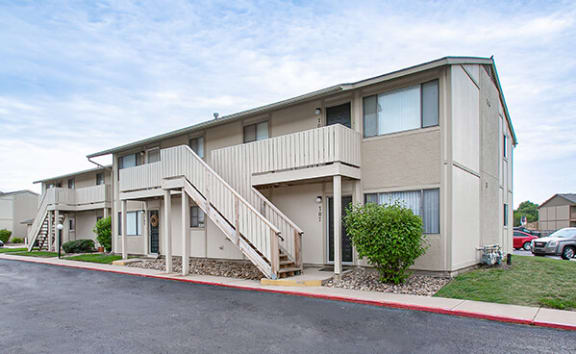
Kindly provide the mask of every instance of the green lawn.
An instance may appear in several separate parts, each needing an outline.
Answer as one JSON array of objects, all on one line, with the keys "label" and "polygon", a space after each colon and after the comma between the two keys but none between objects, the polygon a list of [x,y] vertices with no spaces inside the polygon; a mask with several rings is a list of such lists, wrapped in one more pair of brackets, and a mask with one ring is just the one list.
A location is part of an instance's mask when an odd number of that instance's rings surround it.
[{"label": "green lawn", "polygon": [[458,276],[440,290],[435,296],[442,297],[473,300],[498,303],[532,306],[541,306],[559,309],[576,309],[576,262],[537,257],[513,256],[511,268],[506,269],[489,268],[474,270]]},{"label": "green lawn", "polygon": [[39,257],[46,258],[57,257],[57,252],[37,251],[27,252],[25,248],[24,251],[16,252],[11,252],[8,254],[22,256]]},{"label": "green lawn", "polygon": [[0,248],[0,253],[8,253],[19,252],[23,252],[27,250],[26,248]]},{"label": "green lawn", "polygon": [[63,259],[70,260],[88,262],[107,264],[111,264],[114,261],[122,259],[122,256],[118,255],[91,254],[84,254],[86,255],[82,255],[67,257]]}]

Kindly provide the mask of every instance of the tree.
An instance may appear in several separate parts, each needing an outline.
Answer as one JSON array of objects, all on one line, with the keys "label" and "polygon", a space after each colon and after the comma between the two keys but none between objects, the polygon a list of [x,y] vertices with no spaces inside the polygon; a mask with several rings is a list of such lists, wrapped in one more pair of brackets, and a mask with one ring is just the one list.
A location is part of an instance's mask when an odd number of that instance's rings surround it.
[{"label": "tree", "polygon": [[533,203],[529,201],[525,201],[520,203],[518,207],[514,212],[514,226],[521,226],[521,217],[526,216],[528,222],[533,222],[538,221],[538,204]]},{"label": "tree", "polygon": [[403,283],[409,275],[407,269],[414,263],[417,258],[425,253],[427,247],[422,232],[422,221],[420,217],[413,214],[411,210],[402,206],[398,202],[391,205],[379,205],[372,203],[364,205],[354,205],[349,208],[344,219],[346,229],[360,257],[365,257],[378,270],[381,282],[391,282],[395,284]]},{"label": "tree", "polygon": [[103,218],[97,221],[93,232],[97,234],[97,240],[100,245],[105,248],[106,252],[111,252],[112,248],[111,241],[111,216]]}]

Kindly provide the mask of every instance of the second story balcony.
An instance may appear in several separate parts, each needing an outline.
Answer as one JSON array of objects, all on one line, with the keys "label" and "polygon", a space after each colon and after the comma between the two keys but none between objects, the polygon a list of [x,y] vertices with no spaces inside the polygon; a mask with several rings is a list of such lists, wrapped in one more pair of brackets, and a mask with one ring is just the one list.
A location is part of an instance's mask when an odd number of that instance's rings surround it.
[{"label": "second story balcony", "polygon": [[[341,125],[331,125],[323,127],[253,142],[231,146],[212,151],[210,164],[214,170],[233,186],[247,185],[243,182],[249,181],[251,186],[319,178],[338,174],[359,179],[361,159],[361,134]],[[119,189],[120,193],[142,192],[141,196],[159,194],[163,179],[173,177],[175,169],[185,168],[187,162],[178,151],[178,147],[161,149],[161,161],[120,169],[119,174]]]},{"label": "second story balcony", "polygon": [[88,210],[109,207],[112,199],[111,194],[111,186],[106,184],[74,189],[72,188],[67,188],[53,187],[46,190],[42,198],[41,203],[44,202],[49,210],[64,210],[75,211]]}]

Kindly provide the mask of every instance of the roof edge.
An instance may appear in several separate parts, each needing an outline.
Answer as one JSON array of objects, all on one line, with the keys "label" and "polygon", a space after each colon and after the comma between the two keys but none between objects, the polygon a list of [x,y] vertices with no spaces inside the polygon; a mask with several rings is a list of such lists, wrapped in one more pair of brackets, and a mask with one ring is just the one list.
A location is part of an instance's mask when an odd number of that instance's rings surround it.
[{"label": "roof edge", "polygon": [[106,168],[110,168],[113,166],[111,165],[107,165],[103,167],[98,167],[90,169],[83,170],[58,176],[46,178],[32,182],[35,184],[53,180],[68,177],[74,176],[78,175],[97,171],[101,170],[105,170]]}]

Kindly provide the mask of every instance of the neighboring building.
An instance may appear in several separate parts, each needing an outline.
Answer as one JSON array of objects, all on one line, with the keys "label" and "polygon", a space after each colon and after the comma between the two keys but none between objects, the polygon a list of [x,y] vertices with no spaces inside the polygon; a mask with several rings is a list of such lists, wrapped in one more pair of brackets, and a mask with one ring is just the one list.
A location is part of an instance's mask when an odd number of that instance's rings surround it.
[{"label": "neighboring building", "polygon": [[367,264],[358,258],[342,226],[341,215],[349,203],[402,201],[422,218],[430,247],[425,255],[417,259],[414,269],[451,274],[479,263],[481,245],[500,244],[505,252],[512,251],[513,201],[512,182],[513,150],[517,143],[493,60],[488,58],[448,57],[358,82],[338,85],[265,106],[215,119],[189,127],[92,154],[88,158],[113,154],[113,250],[127,258],[128,254],[168,256],[167,271],[172,271],[171,256],[250,260],[270,279],[298,273],[304,265],[334,264],[335,273],[340,273],[342,264],[361,265]]},{"label": "neighboring building", "polygon": [[538,225],[540,230],[548,231],[552,231],[568,227],[576,227],[576,193],[567,193],[563,194],[556,194],[547,200],[538,207],[539,215]]},{"label": "neighboring building", "polygon": [[4,193],[0,192],[0,229],[6,229],[12,232],[11,238],[17,237],[25,239],[26,235],[26,225],[20,223],[23,221],[35,217],[38,201],[38,194],[28,190],[17,191]]},{"label": "neighboring building", "polygon": [[41,180],[33,183],[42,183],[42,195],[38,204],[38,211],[28,233],[28,246],[31,250],[36,240],[39,247],[53,250],[57,246],[56,233],[56,225],[60,222],[63,226],[62,239],[63,243],[71,240],[88,239],[96,240],[96,234],[92,231],[98,219],[109,215],[112,204],[112,191],[111,166],[96,168]]}]

